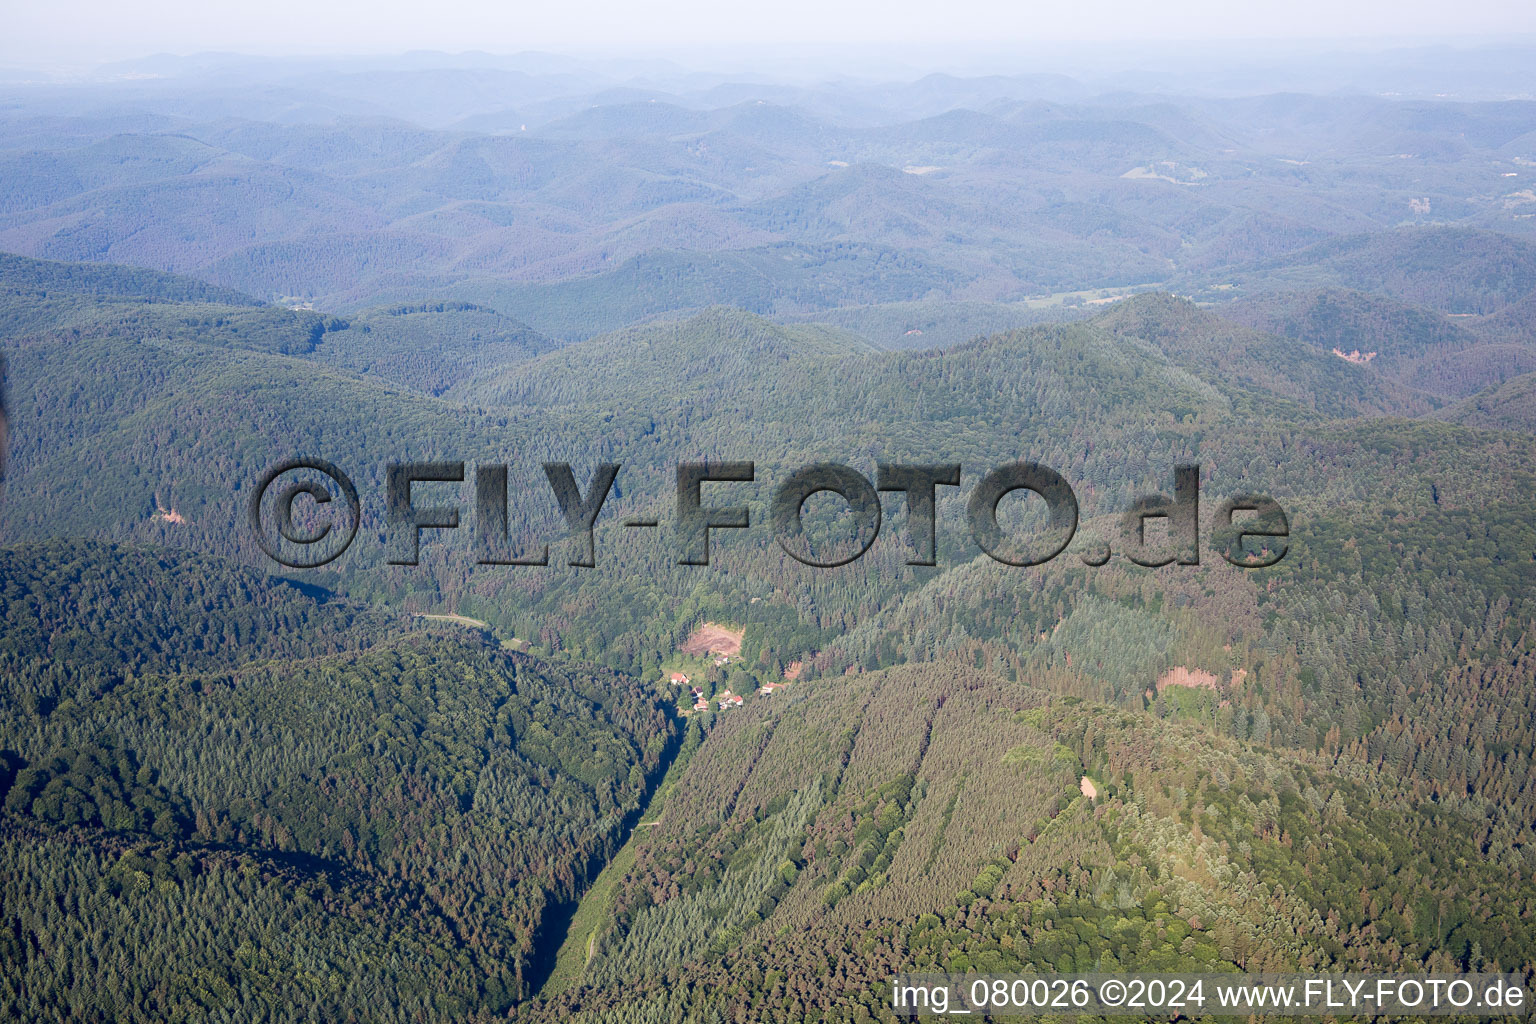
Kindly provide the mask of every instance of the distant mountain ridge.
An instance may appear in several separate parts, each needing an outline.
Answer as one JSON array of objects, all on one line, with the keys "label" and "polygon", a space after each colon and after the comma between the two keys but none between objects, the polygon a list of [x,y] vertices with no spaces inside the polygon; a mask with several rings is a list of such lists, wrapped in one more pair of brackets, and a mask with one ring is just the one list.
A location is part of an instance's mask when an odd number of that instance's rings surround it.
[{"label": "distant mountain ridge", "polygon": [[[853,62],[825,81],[690,73],[661,62],[605,65],[536,54],[347,59],[158,58],[64,85],[0,86],[0,249],[0,333],[9,447],[0,511],[0,1018],[57,1022],[302,1018],[436,1024],[890,1023],[893,974],[1536,973],[1536,436],[1536,104],[1425,96],[1434,67],[1484,91],[1530,78],[1513,47],[1247,65],[1077,81],[1042,75],[866,80]],[[269,557],[248,516],[256,486],[294,456],[327,459],[356,488],[358,504],[291,489],[296,519],[352,543],[325,565],[293,570]],[[788,538],[773,499],[794,470],[834,462],[875,485],[895,465],[938,467],[931,558],[915,497],[809,498]],[[1071,541],[1033,565],[1046,503],[1025,487],[991,501],[980,481],[1021,461],[1055,470],[1073,492]],[[701,503],[743,512],[744,528],[710,530],[708,565],[688,557],[678,465],[750,462],[753,472],[701,485]],[[391,465],[448,462],[409,501],[453,511],[458,526],[415,530],[391,506]],[[586,547],[549,482],[559,462],[587,495],[601,466],[618,466]],[[1331,93],[1243,95],[1242,82],[1316,83],[1344,82]],[[1265,501],[1267,531],[1234,541],[1228,526]],[[505,469],[505,516],[482,497],[490,470]],[[804,564],[804,546],[859,557],[831,568]],[[1177,493],[1192,517],[1152,515]],[[419,532],[415,565],[394,553]]]},{"label": "distant mountain ridge", "polygon": [[[907,86],[908,104],[874,115],[867,106],[894,102],[855,87],[843,94],[771,86],[689,90],[602,87],[578,99],[560,96],[572,81],[487,67],[350,71],[330,79],[337,92],[301,101],[315,105],[410,83],[421,93],[401,99],[413,109],[461,103],[449,127],[356,112],[321,118],[294,107],[300,86],[263,94],[256,116],[221,113],[229,95],[171,98],[181,85],[145,85],[145,103],[169,105],[159,117],[102,109],[7,122],[14,140],[0,149],[0,247],[42,258],[126,263],[189,274],[268,300],[292,297],[344,312],[430,295],[489,304],[554,337],[587,337],[651,316],[729,304],[790,316],[856,304],[942,300],[1006,302],[1083,289],[1162,285],[1200,296],[1229,283],[1249,291],[1329,285],[1379,292],[1453,313],[1491,313],[1533,290],[1523,140],[1536,131],[1529,105],[1411,103],[1378,98],[1281,96],[1226,101],[1132,94],[1041,96],[1020,80],[927,79]],[[825,255],[828,245],[856,255],[858,267]]]}]

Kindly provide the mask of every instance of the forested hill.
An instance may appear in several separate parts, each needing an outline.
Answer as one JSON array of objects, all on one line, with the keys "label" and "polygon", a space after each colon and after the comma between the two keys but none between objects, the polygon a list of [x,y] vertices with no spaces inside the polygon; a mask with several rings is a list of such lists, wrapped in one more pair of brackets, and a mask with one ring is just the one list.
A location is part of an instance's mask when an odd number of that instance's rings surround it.
[{"label": "forested hill", "polygon": [[1536,368],[1536,343],[1529,324],[1521,323],[1528,299],[1487,315],[1447,313],[1377,295],[1342,289],[1323,289],[1314,291],[1273,293],[1220,307],[1222,316],[1297,340],[1318,353],[1367,368],[1384,378],[1433,395],[1460,398]]},{"label": "forested hill", "polygon": [[613,849],[663,764],[674,726],[652,697],[633,680],[571,664],[555,666],[501,648],[459,625],[416,628],[296,585],[209,560],[156,549],[60,544],[0,551],[5,647],[0,699],[0,899],[8,917],[0,1010],[7,1019],[66,1020],[98,1017],[147,1021],[238,1012],[250,996],[329,1019],[361,1014],[372,1020],[462,1020],[501,1010],[529,993],[525,979],[539,927]]},{"label": "forested hill", "polygon": [[[817,82],[528,53],[278,60],[208,53],[0,81],[0,323],[6,462],[0,502],[0,1020],[52,1023],[895,1024],[883,987],[896,972],[1512,972],[1536,980],[1536,108],[1529,97],[1534,50],[1517,42],[1237,66],[1071,79],[1041,74],[870,81],[862,57]],[[882,465],[957,466],[959,484],[937,486],[932,559],[905,494],[880,492],[878,531],[827,491],[802,503],[803,537],[775,536],[772,498],[793,471],[826,461],[877,481]],[[1002,547],[986,544],[984,475],[1025,460],[1057,471],[1077,499],[1071,542],[1038,565],[1044,501],[1019,488],[995,502]],[[703,506],[746,509],[747,528],[711,530],[707,566],[686,557],[678,464],[749,461],[754,478],[701,486]],[[416,508],[454,508],[458,527],[422,530],[416,565],[388,512],[388,466],[462,461],[464,477],[408,487]],[[271,540],[285,492],[300,530],[352,543],[316,569],[287,569],[252,535],[250,499]],[[585,497],[602,466],[619,465],[584,557],[545,471],[566,462]],[[304,456],[333,464],[357,488],[357,521],[290,475],[260,498],[269,470]],[[1275,502],[1270,531],[1233,543],[1226,512]],[[1199,500],[1194,517],[1135,517],[1176,489]],[[506,521],[475,492],[505,466]]]},{"label": "forested hill", "polygon": [[112,264],[62,262],[32,259],[6,252],[0,252],[0,294],[38,298],[63,295],[88,296],[99,299],[131,299],[168,302],[197,302],[236,306],[251,306],[259,304],[257,300],[241,292],[207,283],[195,278]]},{"label": "forested hill", "polygon": [[1403,226],[1389,231],[1349,234],[1322,241],[1304,250],[1256,262],[1249,268],[1234,268],[1233,277],[1266,292],[1281,284],[1306,282],[1323,283],[1374,293],[1451,314],[1493,314],[1536,292],[1536,245],[1526,239],[1464,226]]},{"label": "forested hill", "polygon": [[1207,731],[1066,698],[954,662],[819,681],[730,715],[710,732],[612,897],[611,919],[596,932],[580,984],[532,1008],[532,1019],[592,1022],[706,1020],[751,1000],[771,1019],[883,1019],[890,976],[903,971],[1067,974],[1136,968],[1160,972],[1532,969],[1534,898],[1528,861],[1486,848],[1476,818],[1441,807],[1370,765],[1212,737]]},{"label": "forested hill", "polygon": [[442,301],[395,304],[364,310],[345,319],[301,306],[267,305],[231,291],[172,275],[100,264],[58,263],[0,254],[0,313],[4,318],[3,334],[8,345],[65,345],[111,339],[133,344],[193,344],[211,348],[303,357],[347,371],[370,374],[379,380],[435,395],[475,372],[547,352],[556,344],[522,323],[489,308],[465,302]]},{"label": "forested hill", "polygon": [[0,549],[0,600],[4,623],[4,656],[11,667],[7,677],[14,697],[28,674],[44,668],[56,683],[84,683],[145,673],[179,673],[246,661],[315,656],[364,647],[397,626],[398,617],[375,612],[310,586],[174,548],[138,548],[83,541],[54,541]]},{"label": "forested hill", "polygon": [[[895,965],[1070,970],[1091,964],[1230,969],[1366,966],[1528,970],[1536,800],[1534,437],[1520,376],[1466,398],[1458,386],[1492,358],[1428,379],[1413,369],[1522,345],[1478,332],[1520,303],[1473,321],[1359,293],[1306,290],[1223,309],[1142,293],[1069,322],[1028,325],[936,348],[884,352],[847,330],[719,308],[559,345],[485,305],[435,299],[352,314],[55,292],[6,299],[12,447],[4,500],[3,801],[5,903],[28,916],[5,934],[7,1014],[65,1021],[108,1005],[85,993],[124,992],[138,1019],[243,1008],[246,993],[325,1018],[459,1020],[517,1011],[537,1019],[706,1019],[769,1003],[846,1016]],[[913,567],[900,503],[866,556],[835,571],[795,563],[764,528],[770,489],[790,469],[827,459],[873,475],[875,462],[962,462],[962,487],[940,489],[937,566]],[[551,543],[550,567],[477,566],[468,528],[426,539],[419,567],[385,564],[382,473],[386,462],[427,457],[509,464],[513,544]],[[353,475],[365,503],[355,546],[325,569],[278,579],[243,525],[248,490],[273,463],[302,452],[328,457]],[[1059,559],[1029,570],[996,564],[969,537],[964,502],[982,471],[1024,456],[1063,472],[1080,498],[1080,533]],[[749,506],[757,529],[718,539],[710,567],[681,566],[667,530],[636,539],[619,521],[674,509],[677,461],[753,458],[759,480],[718,494]],[[1140,495],[1169,491],[1177,463],[1201,463],[1201,563],[1152,570],[1129,562],[1117,518]],[[597,567],[573,569],[539,462],[625,466],[597,529]],[[1288,555],[1271,569],[1231,567],[1211,545],[1210,512],[1228,495],[1270,493],[1289,516]],[[739,656],[724,664],[679,649],[704,621],[741,635]],[[1344,359],[1318,324],[1368,332],[1388,323],[1377,360]],[[662,678],[683,668],[711,700],[705,713]],[[425,624],[413,612],[453,614],[490,625]],[[812,529],[840,525],[826,507],[807,513]],[[1016,507],[1003,518],[1022,534],[1033,521]],[[727,688],[747,702],[717,710]]]},{"label": "forested hill", "polygon": [[1528,434],[1536,434],[1536,372],[1512,378],[1500,385],[1489,388],[1444,411],[1442,417],[1451,421],[1484,428],[1521,431]]},{"label": "forested hill", "polygon": [[[193,546],[227,556],[259,558],[237,523],[240,489],[278,460],[316,450],[354,474],[364,491],[377,496],[386,460],[440,456],[513,459],[524,474],[544,459],[623,462],[637,476],[621,481],[621,499],[639,505],[657,500],[681,458],[744,454],[772,466],[867,451],[880,457],[958,458],[976,464],[1017,455],[1022,447],[1093,484],[1109,509],[1152,481],[1152,464],[1297,428],[1322,430],[1325,421],[1427,414],[1453,400],[1295,339],[1244,328],[1182,300],[1142,294],[1081,323],[1024,328],[937,351],[882,353],[837,328],[780,325],[739,311],[715,310],[676,322],[634,328],[561,349],[489,309],[450,303],[388,309],[344,320],[305,310],[154,302],[125,317],[116,305],[72,296],[69,309],[42,309],[16,299],[17,315],[6,320],[12,430],[5,536],[17,540],[68,534]],[[547,503],[520,502],[513,509],[515,531],[543,529],[556,513]],[[1115,464],[1115,451],[1139,452],[1145,471]]]}]

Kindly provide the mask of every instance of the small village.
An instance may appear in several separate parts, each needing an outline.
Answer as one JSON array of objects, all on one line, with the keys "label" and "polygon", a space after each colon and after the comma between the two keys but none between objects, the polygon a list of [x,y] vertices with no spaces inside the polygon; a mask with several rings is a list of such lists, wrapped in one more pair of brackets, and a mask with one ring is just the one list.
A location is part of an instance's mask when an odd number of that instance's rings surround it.
[{"label": "small village", "polygon": [[[667,685],[687,688],[688,700],[678,698],[684,715],[716,710],[721,711],[742,707],[746,700],[744,693],[754,691],[757,697],[770,697],[791,685],[800,672],[800,663],[792,662],[780,680],[760,682],[756,676],[746,671],[741,652],[743,632],[713,623],[704,623],[693,632],[679,650],[680,667],[666,670],[664,680]],[[735,692],[735,688],[743,689],[743,693]]]}]

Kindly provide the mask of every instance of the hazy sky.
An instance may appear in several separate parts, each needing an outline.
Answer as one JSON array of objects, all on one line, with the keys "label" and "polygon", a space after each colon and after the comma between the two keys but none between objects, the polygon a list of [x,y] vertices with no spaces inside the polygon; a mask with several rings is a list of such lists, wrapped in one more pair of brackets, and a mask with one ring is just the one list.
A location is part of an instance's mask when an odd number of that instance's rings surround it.
[{"label": "hazy sky", "polygon": [[648,3],[625,0],[542,0],[532,3],[479,0],[248,0],[0,0],[0,60],[9,63],[83,63],[147,55],[218,50],[268,54],[397,52],[414,49],[481,50],[504,53],[533,49],[580,53],[678,54],[718,45],[850,43],[911,48],[1073,40],[1333,39],[1359,37],[1503,36],[1536,33],[1536,3],[1529,0],[1301,0],[1084,0],[1043,3],[978,0],[782,0],[742,3],[729,0],[670,0]]}]

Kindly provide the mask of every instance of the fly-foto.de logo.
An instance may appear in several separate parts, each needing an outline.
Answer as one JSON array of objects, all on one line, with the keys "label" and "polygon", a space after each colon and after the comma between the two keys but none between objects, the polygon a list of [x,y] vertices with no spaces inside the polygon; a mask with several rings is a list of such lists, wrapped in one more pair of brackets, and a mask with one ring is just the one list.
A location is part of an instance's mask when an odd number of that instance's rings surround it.
[{"label": "fly-foto.de logo", "polygon": [[[819,462],[789,472],[773,486],[766,516],[776,543],[797,562],[815,568],[834,568],[858,560],[878,542],[883,518],[882,491],[905,501],[907,565],[937,565],[939,489],[961,486],[961,464],[878,464],[874,481],[847,465]],[[258,545],[273,560],[293,568],[311,568],[330,563],[356,538],[363,514],[357,487],[343,470],[321,458],[295,458],[276,465],[262,477],[247,504],[247,520]],[[1038,566],[1062,554],[1077,532],[1080,507],[1072,487],[1058,472],[1036,463],[1021,461],[994,467],[982,475],[966,497],[964,519],[971,540],[994,561],[1011,566]],[[1200,564],[1201,506],[1199,465],[1177,465],[1172,493],[1140,496],[1121,514],[1118,552],[1134,564],[1150,567]],[[710,492],[727,485],[759,484],[755,462],[685,462],[676,466],[675,513],[670,524],[679,565],[708,566],[713,531],[752,529],[754,520],[748,505],[716,503]],[[385,467],[383,540],[389,565],[417,565],[424,531],[456,531],[462,528],[463,503],[422,502],[417,485],[466,483],[466,465],[463,461],[395,462]],[[1261,494],[1237,494],[1222,500],[1209,523],[1211,550],[1242,569],[1276,565],[1288,552],[1290,523],[1276,500]],[[509,533],[510,507],[507,464],[481,464],[474,466],[472,540],[475,561],[482,565],[549,566],[548,539],[515,551]],[[597,464],[584,491],[569,463],[544,463],[542,469],[574,549],[567,565],[588,568],[598,564],[594,530],[622,468],[620,464]],[[825,492],[839,497],[849,539],[831,546],[810,544],[805,519],[807,500]],[[1043,508],[1028,531],[1005,531],[998,512],[1004,498],[1021,490],[1044,500]],[[1077,555],[1085,565],[1102,566],[1113,556],[1109,543],[1095,542]],[[619,521],[627,529],[660,529],[658,517],[630,517]],[[1161,539],[1152,537],[1153,524],[1163,527]]]}]

